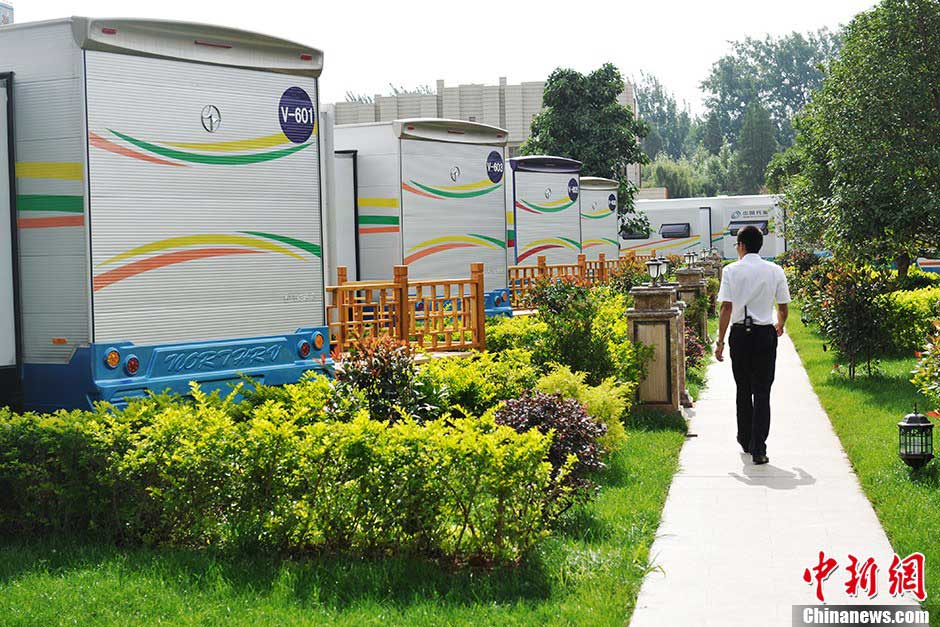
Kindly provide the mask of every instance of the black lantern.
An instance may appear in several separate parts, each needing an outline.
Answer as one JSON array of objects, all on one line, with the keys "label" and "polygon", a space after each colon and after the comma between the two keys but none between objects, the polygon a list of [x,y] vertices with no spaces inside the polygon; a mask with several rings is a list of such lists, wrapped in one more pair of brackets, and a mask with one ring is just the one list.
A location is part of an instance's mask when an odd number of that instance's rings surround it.
[{"label": "black lantern", "polygon": [[661,267],[659,259],[655,258],[650,258],[646,263],[647,270],[649,275],[652,280],[652,285],[656,286],[661,275]]},{"label": "black lantern", "polygon": [[669,269],[669,260],[665,257],[657,257],[657,260],[660,265],[660,276],[664,279],[668,273]]},{"label": "black lantern", "polygon": [[704,247],[700,250],[699,255],[699,260],[700,262],[704,262],[707,260],[708,256],[708,250]]},{"label": "black lantern", "polygon": [[696,256],[694,251],[690,250],[685,253],[684,257],[687,267],[691,268],[696,260]]},{"label": "black lantern", "polygon": [[909,466],[916,469],[924,466],[933,458],[932,449],[932,435],[933,425],[926,416],[917,412],[917,408],[915,404],[913,413],[907,415],[904,420],[898,423],[899,435],[899,457]]}]

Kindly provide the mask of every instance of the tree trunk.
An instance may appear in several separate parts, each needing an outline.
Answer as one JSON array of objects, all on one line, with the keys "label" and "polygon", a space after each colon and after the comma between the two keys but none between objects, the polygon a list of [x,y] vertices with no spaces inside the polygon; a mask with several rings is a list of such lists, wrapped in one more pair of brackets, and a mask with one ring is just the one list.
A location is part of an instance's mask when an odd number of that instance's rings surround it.
[{"label": "tree trunk", "polygon": [[896,262],[899,280],[904,280],[907,276],[911,261],[910,255],[903,253],[896,256]]}]

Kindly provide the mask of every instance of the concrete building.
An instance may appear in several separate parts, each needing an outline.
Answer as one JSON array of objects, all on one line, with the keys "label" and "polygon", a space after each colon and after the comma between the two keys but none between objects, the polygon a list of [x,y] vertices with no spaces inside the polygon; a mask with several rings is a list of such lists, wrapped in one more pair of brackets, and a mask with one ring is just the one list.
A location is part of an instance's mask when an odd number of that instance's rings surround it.
[{"label": "concrete building", "polygon": [[[529,137],[532,119],[541,110],[545,81],[533,81],[510,85],[505,77],[500,77],[498,85],[467,84],[447,87],[444,80],[437,80],[435,94],[408,94],[388,96],[375,95],[372,103],[350,102],[340,102],[335,105],[336,125],[388,121],[405,118],[436,117],[473,121],[492,125],[509,130],[509,143],[506,156],[516,156],[520,145]],[[636,115],[638,107],[633,85],[627,82],[625,91],[617,98]],[[640,181],[640,167],[632,163],[627,169],[626,177],[639,187]]]}]

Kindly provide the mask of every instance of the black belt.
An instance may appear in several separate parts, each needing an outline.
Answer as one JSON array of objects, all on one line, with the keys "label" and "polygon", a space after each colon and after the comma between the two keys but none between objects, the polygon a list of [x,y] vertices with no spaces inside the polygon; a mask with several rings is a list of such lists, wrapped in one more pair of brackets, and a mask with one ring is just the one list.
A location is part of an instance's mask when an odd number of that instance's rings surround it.
[{"label": "black belt", "polygon": [[[751,326],[753,327],[751,328],[767,328],[774,327],[774,325],[773,324],[763,325],[755,324]],[[732,326],[735,327],[739,327],[744,328],[746,325],[742,322],[738,322],[740,323],[733,323]]]}]

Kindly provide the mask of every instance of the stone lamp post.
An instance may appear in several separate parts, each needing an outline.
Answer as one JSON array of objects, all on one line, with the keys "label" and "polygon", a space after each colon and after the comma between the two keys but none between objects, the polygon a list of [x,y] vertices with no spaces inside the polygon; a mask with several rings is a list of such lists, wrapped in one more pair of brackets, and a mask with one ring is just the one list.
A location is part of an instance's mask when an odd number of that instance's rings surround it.
[{"label": "stone lamp post", "polygon": [[685,391],[685,355],[683,335],[683,307],[677,299],[676,285],[642,285],[632,289],[630,293],[634,299],[634,306],[627,310],[631,341],[653,348],[653,357],[647,365],[647,375],[638,387],[638,400],[646,406],[672,411],[678,411]]}]

